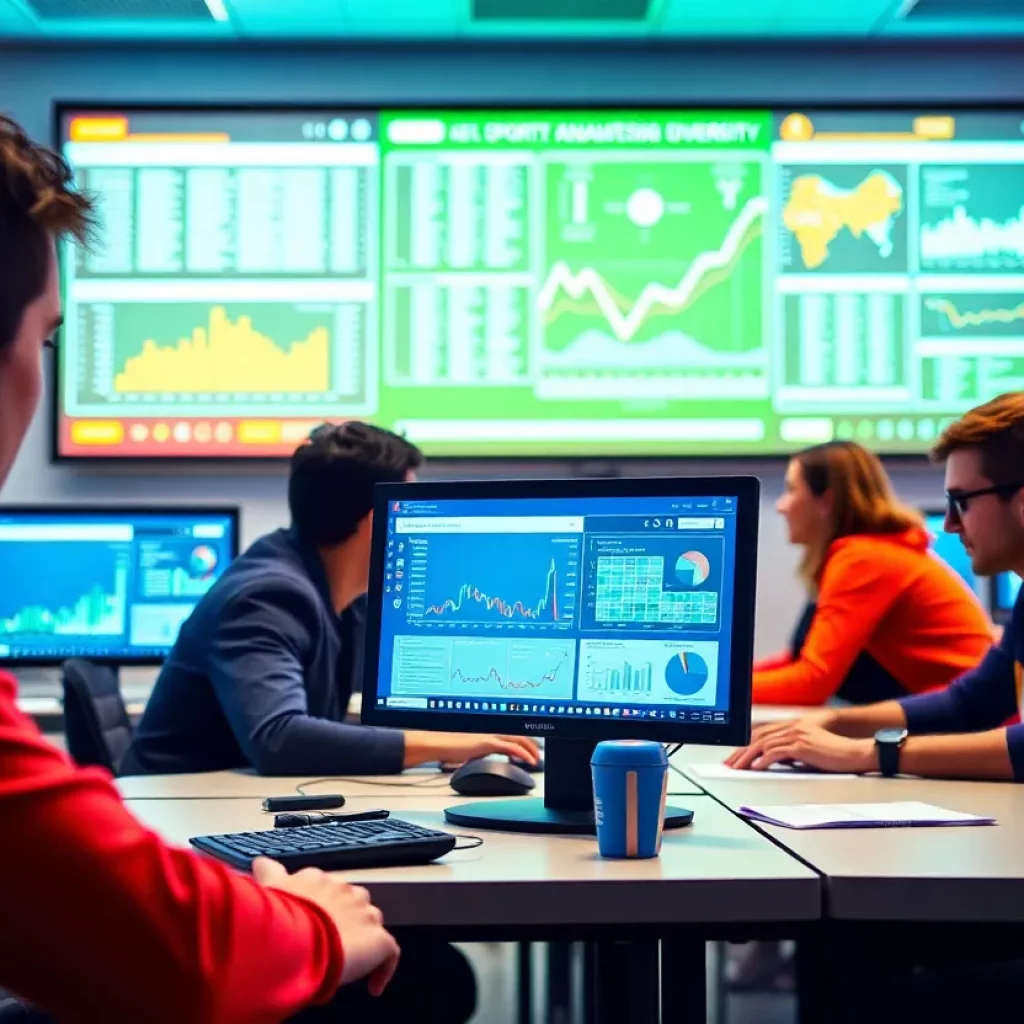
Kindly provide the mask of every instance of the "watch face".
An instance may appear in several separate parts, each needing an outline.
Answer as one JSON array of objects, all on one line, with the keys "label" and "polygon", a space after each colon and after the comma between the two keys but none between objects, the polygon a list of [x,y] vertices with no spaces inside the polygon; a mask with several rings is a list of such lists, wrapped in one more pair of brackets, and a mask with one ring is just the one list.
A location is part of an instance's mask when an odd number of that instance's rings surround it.
[{"label": "watch face", "polygon": [[907,730],[903,728],[892,727],[879,730],[875,733],[875,738],[876,742],[884,744],[898,744],[903,742],[906,738],[908,734]]}]

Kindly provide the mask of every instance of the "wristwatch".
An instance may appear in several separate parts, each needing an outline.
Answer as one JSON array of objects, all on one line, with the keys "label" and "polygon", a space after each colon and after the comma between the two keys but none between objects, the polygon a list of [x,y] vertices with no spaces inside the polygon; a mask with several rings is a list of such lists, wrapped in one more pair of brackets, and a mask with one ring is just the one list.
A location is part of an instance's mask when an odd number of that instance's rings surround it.
[{"label": "wristwatch", "polygon": [[884,777],[892,777],[899,774],[900,752],[908,736],[908,729],[891,727],[879,730],[874,734],[875,747],[877,752],[880,773]]}]

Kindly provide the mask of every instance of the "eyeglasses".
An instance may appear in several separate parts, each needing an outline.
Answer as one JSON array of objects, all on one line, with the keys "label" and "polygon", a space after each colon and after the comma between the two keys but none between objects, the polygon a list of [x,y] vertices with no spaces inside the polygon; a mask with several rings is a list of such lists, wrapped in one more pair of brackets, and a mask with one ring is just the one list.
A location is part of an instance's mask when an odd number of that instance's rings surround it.
[{"label": "eyeglasses", "polygon": [[968,511],[969,502],[976,498],[991,495],[996,495],[1005,500],[1011,497],[1019,491],[1024,488],[1024,482],[1019,483],[995,485],[966,492],[958,491],[951,492],[947,491],[945,495],[950,516],[956,520]]}]

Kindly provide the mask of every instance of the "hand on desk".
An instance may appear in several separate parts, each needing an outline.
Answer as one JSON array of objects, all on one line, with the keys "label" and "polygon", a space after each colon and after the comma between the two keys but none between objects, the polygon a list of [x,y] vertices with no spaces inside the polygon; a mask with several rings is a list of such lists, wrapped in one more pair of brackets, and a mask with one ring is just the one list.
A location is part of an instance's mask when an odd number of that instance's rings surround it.
[{"label": "hand on desk", "polygon": [[829,728],[835,723],[835,712],[823,709],[790,721],[766,724],[753,729],[750,745],[735,751],[725,762],[731,768],[742,770],[763,770],[779,762],[798,761],[824,772],[860,773],[877,770],[877,758],[873,739],[851,738],[839,735]]},{"label": "hand on desk", "polygon": [[341,938],[344,957],[341,986],[368,977],[369,992],[376,997],[382,994],[397,969],[400,952],[396,940],[384,929],[382,914],[371,902],[366,889],[348,884],[318,869],[308,868],[291,875],[278,862],[265,858],[256,858],[252,864],[253,875],[258,883],[305,899],[317,905],[330,916]]},{"label": "hand on desk", "polygon": [[535,765],[539,761],[540,751],[536,742],[526,737],[480,734],[465,734],[417,731],[406,731],[405,736],[405,757],[404,766],[408,768],[424,763],[436,761],[459,764],[492,754],[503,754]]}]

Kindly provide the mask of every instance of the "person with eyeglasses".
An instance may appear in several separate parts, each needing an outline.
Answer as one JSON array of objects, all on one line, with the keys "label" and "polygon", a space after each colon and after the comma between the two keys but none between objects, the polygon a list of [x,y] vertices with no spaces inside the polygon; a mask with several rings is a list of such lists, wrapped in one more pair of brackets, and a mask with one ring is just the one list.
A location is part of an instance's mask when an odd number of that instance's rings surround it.
[{"label": "person with eyeglasses", "polygon": [[[963,674],[946,689],[858,707],[823,709],[792,720],[755,728],[749,745],[736,751],[726,762],[734,768],[760,770],[782,761],[798,760],[823,771],[988,780],[1024,780],[1024,724],[1007,723],[1020,712],[1024,683],[1024,598],[1018,597],[1009,626],[976,667]],[[978,576],[988,576],[1008,571],[1024,575],[1024,392],[1007,393],[968,412],[944,431],[931,453],[936,461],[944,462],[947,505],[945,531],[958,535]]]}]

